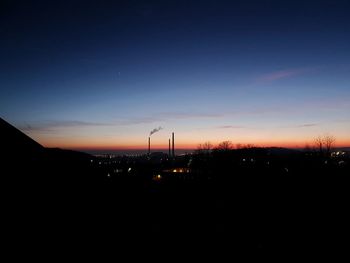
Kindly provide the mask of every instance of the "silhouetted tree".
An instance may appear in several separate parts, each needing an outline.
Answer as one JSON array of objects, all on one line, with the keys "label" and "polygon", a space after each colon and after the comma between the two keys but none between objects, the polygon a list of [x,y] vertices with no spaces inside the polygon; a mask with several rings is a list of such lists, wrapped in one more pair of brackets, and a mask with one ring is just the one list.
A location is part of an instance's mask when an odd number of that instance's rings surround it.
[{"label": "silhouetted tree", "polygon": [[211,150],[212,150],[213,146],[209,141],[206,142],[198,145],[196,152],[200,154],[210,154]]},{"label": "silhouetted tree", "polygon": [[323,138],[320,136],[318,136],[318,137],[314,139],[315,148],[316,148],[321,155],[323,152]]},{"label": "silhouetted tree", "polygon": [[334,136],[330,135],[325,135],[323,138],[323,142],[325,150],[327,156],[330,156],[331,152],[332,149],[335,142],[335,140]]},{"label": "silhouetted tree", "polygon": [[210,172],[211,171],[212,163],[212,150],[213,146],[210,142],[206,142],[198,145],[194,155],[192,156],[192,160],[191,165],[192,171],[194,171],[201,174],[206,174]]},{"label": "silhouetted tree", "polygon": [[246,149],[256,148],[257,147],[253,144],[247,144],[242,147]]},{"label": "silhouetted tree", "polygon": [[335,137],[331,135],[325,135],[322,137],[323,136],[318,136],[314,141],[315,147],[321,155],[324,155],[329,156],[335,142]]},{"label": "silhouetted tree", "polygon": [[233,145],[231,141],[222,141],[224,142],[219,143],[217,147],[216,148],[217,151],[229,151],[233,149]]}]

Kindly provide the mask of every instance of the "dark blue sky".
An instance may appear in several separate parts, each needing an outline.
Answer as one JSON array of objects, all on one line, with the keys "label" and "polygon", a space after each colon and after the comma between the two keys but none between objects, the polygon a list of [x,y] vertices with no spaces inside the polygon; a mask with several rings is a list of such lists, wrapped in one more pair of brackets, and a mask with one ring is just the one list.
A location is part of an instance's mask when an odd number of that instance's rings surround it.
[{"label": "dark blue sky", "polygon": [[68,147],[136,147],[142,145],[145,136],[155,127],[165,127],[157,136],[160,147],[171,131],[177,130],[184,146],[208,140],[215,142],[226,139],[248,143],[299,145],[322,133],[333,133],[340,142],[349,142],[350,85],[350,1],[2,1],[0,5],[0,112],[2,116],[45,145]]}]

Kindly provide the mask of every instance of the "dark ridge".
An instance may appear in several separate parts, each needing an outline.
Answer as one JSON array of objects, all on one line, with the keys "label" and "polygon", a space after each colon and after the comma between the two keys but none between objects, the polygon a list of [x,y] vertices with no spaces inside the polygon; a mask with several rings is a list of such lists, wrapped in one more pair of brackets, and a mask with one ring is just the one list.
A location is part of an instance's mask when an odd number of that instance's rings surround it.
[{"label": "dark ridge", "polygon": [[46,187],[46,184],[59,183],[64,180],[72,182],[77,182],[83,173],[87,175],[90,161],[95,158],[86,153],[69,150],[65,150],[57,148],[46,148],[1,118],[0,117],[1,150],[0,167],[2,176],[1,180],[10,187],[24,187],[23,191],[27,191],[28,188],[39,190],[37,189]]},{"label": "dark ridge", "polygon": [[[223,251],[233,256],[232,251],[284,251],[292,252],[305,249],[348,248],[348,244],[342,241],[349,235],[347,208],[349,197],[349,155],[332,156],[274,147],[266,148],[255,147],[232,150],[217,150],[167,158],[166,154],[154,152],[150,155],[136,156],[104,156],[96,157],[80,152],[55,148],[45,148],[1,119],[1,132],[8,151],[17,154],[7,157],[8,165],[1,165],[0,186],[5,199],[3,211],[6,231],[5,237],[16,245],[19,239],[27,244],[33,243],[33,236],[41,240],[40,247],[50,249],[54,243],[63,241],[71,247],[81,244],[87,249],[110,245],[112,251],[118,246],[117,239],[132,247],[135,251],[149,243],[152,247],[151,252],[161,250],[161,245],[171,248],[170,241],[175,243],[174,249],[179,252],[178,246],[191,248],[199,246],[200,252],[212,251],[215,257]],[[39,151],[37,160],[33,161],[28,153]],[[135,240],[140,240],[140,246],[135,245]],[[149,238],[154,238],[156,243],[149,242]],[[132,243],[124,241],[132,237]]]},{"label": "dark ridge", "polygon": [[334,150],[337,150],[346,151],[350,152],[350,147],[339,147]]},{"label": "dark ridge", "polygon": [[0,119],[0,123],[1,139],[0,137],[1,145],[1,152],[5,154],[17,153],[26,154],[37,154],[41,153],[44,149],[44,147],[16,128],[1,118]]},{"label": "dark ridge", "polygon": [[50,158],[65,161],[83,161],[83,162],[91,159],[92,158],[93,158],[90,154],[83,152],[58,148],[45,148],[46,155]]},{"label": "dark ridge", "polygon": [[29,158],[31,161],[35,157],[39,158],[42,161],[50,159],[53,159],[65,161],[84,161],[89,160],[93,157],[90,154],[82,152],[57,148],[46,148],[41,145],[37,142],[22,132],[18,129],[7,122],[4,119],[0,118],[0,128],[1,136],[0,140],[1,144],[1,155],[7,156],[6,161],[11,160],[22,161]]},{"label": "dark ridge", "polygon": [[278,155],[282,155],[297,154],[301,152],[298,150],[288,148],[278,147],[268,147],[264,149],[267,149],[270,154]]}]

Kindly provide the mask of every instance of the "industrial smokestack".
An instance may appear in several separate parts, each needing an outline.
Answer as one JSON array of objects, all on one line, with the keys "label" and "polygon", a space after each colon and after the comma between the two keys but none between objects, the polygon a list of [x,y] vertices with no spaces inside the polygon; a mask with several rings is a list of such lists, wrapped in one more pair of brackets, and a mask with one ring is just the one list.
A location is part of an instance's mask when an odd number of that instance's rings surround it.
[{"label": "industrial smokestack", "polygon": [[175,145],[174,138],[174,132],[172,132],[172,157],[175,158],[175,152],[174,143]]},{"label": "industrial smokestack", "polygon": [[158,128],[155,128],[151,131],[149,136],[150,136],[155,133],[163,129],[160,125]]},{"label": "industrial smokestack", "polygon": [[151,148],[151,144],[150,137],[148,139],[148,155],[150,155]]},{"label": "industrial smokestack", "polygon": [[169,146],[168,151],[168,156],[171,157],[171,143],[169,138],[168,143],[169,145],[168,148]]}]

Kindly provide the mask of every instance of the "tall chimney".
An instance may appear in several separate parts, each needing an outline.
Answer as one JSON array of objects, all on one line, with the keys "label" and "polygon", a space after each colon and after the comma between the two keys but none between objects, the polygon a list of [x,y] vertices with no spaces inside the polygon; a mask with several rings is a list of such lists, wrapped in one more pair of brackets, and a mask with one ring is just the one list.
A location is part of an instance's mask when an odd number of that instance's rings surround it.
[{"label": "tall chimney", "polygon": [[151,144],[150,137],[148,139],[148,155],[150,155],[151,148]]},{"label": "tall chimney", "polygon": [[171,142],[169,141],[171,141],[169,137],[168,143],[169,143],[168,153],[169,159],[171,156]]},{"label": "tall chimney", "polygon": [[174,132],[172,132],[172,157],[175,158],[175,154],[174,143]]}]

